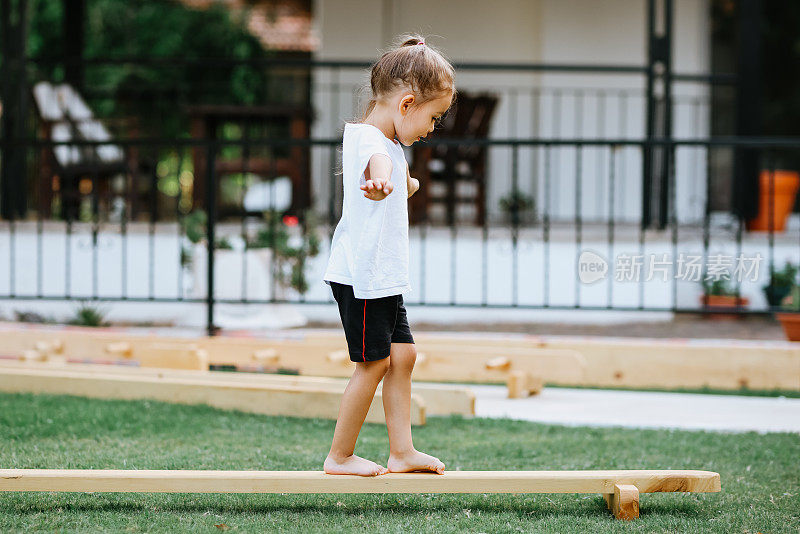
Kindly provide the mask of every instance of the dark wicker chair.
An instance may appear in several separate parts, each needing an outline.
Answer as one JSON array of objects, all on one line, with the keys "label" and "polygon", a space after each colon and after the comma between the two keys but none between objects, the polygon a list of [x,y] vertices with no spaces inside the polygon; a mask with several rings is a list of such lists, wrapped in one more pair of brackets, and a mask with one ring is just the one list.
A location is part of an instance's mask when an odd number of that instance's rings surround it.
[{"label": "dark wicker chair", "polygon": [[[443,206],[445,217],[442,222],[449,224],[469,222],[483,226],[485,219],[485,194],[487,146],[471,145],[437,145],[426,141],[415,143],[413,147],[413,166],[410,174],[421,181],[421,190],[410,199],[410,223],[415,224],[425,221],[438,222],[435,211],[441,212]],[[489,94],[473,95],[459,92],[455,103],[445,116],[439,126],[427,137],[431,140],[442,139],[486,139],[498,100],[496,96]],[[459,207],[467,205],[474,216],[466,220],[459,216]],[[462,193],[465,188],[469,193]]]}]

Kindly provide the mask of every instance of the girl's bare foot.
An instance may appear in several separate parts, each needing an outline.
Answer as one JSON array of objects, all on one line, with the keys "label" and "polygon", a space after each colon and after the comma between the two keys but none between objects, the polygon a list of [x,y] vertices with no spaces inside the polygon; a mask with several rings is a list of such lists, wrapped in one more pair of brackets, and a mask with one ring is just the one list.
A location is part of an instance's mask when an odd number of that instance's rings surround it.
[{"label": "girl's bare foot", "polygon": [[430,455],[414,450],[406,454],[390,455],[387,464],[388,472],[408,472],[417,471],[434,472],[442,475],[446,465],[438,459]]},{"label": "girl's bare foot", "polygon": [[325,459],[323,468],[325,473],[330,474],[347,474],[365,476],[374,476],[387,473],[388,469],[376,463],[353,454],[343,459],[336,459],[330,455]]}]

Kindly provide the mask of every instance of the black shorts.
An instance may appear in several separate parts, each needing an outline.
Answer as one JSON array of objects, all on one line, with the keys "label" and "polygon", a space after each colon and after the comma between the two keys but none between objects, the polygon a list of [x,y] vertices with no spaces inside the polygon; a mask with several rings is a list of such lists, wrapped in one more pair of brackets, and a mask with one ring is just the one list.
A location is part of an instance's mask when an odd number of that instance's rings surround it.
[{"label": "black shorts", "polygon": [[330,285],[334,298],[337,302],[346,338],[351,361],[360,362],[382,360],[390,355],[391,343],[414,343],[401,294],[371,299],[359,299],[354,297],[352,286],[330,281]]}]

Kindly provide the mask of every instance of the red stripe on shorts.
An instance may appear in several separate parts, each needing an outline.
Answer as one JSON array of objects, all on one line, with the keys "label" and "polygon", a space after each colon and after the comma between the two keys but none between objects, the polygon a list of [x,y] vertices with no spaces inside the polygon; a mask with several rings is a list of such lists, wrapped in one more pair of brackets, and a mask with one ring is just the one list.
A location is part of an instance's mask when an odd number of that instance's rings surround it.
[{"label": "red stripe on shorts", "polygon": [[365,353],[365,325],[366,319],[365,321],[366,315],[366,298],[364,301],[364,317],[363,321],[362,338],[362,357],[364,362],[366,362]]}]

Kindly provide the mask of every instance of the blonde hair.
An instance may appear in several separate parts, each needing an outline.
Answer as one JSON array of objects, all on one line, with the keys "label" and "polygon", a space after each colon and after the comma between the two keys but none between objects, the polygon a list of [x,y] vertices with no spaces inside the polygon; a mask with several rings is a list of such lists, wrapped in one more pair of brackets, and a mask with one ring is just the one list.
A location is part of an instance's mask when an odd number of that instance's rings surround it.
[{"label": "blonde hair", "polygon": [[408,87],[416,95],[416,106],[451,92],[455,101],[455,71],[452,65],[439,51],[432,47],[419,35],[402,35],[393,48],[383,53],[379,60],[372,66],[370,82],[371,96],[361,117],[361,122],[371,113],[379,99],[389,95],[401,87]]}]

